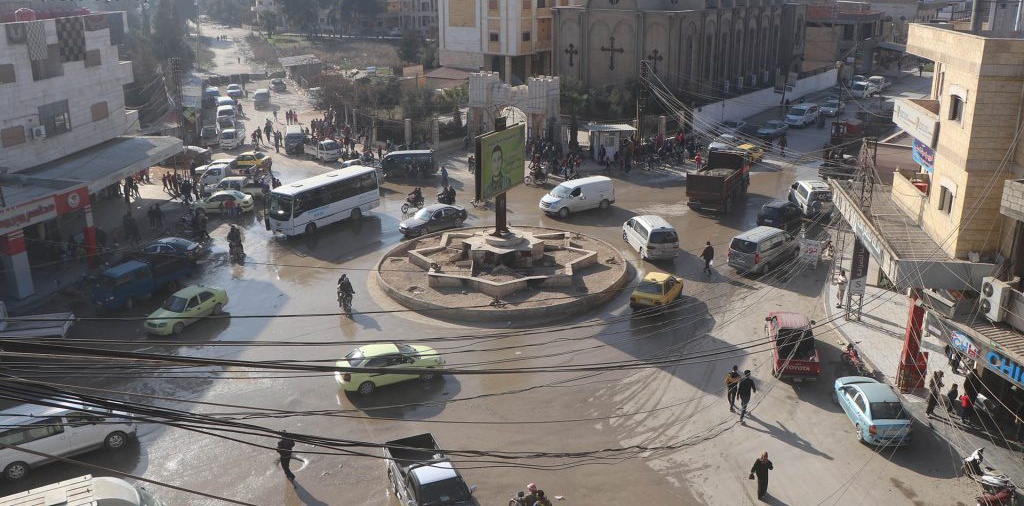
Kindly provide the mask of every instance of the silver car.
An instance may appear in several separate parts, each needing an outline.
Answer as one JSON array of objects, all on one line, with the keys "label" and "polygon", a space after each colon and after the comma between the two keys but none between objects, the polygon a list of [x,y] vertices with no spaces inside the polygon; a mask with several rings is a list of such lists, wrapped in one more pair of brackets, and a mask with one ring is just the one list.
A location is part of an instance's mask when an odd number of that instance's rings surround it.
[{"label": "silver car", "polygon": [[759,226],[733,238],[728,250],[728,264],[740,273],[747,274],[764,274],[796,257],[799,252],[799,242],[790,234],[780,229],[766,226]]}]

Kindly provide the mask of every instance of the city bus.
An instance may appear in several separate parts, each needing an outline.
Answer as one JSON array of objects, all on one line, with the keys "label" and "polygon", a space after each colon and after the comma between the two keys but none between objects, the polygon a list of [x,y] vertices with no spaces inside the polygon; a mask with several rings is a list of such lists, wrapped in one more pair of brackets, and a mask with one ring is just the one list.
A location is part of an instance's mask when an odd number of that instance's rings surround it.
[{"label": "city bus", "polygon": [[271,230],[289,237],[302,233],[311,234],[318,228],[348,218],[359,220],[363,213],[380,206],[380,195],[376,169],[372,167],[358,166],[351,166],[280,186],[271,191],[268,206],[268,217]]}]

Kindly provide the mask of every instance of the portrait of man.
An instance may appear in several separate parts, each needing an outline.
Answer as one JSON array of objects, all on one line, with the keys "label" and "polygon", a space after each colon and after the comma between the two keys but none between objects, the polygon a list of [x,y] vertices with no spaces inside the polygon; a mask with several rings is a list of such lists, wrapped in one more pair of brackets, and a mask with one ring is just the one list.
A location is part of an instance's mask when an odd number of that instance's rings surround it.
[{"label": "portrait of man", "polygon": [[508,175],[503,164],[504,158],[501,146],[495,145],[490,154],[490,164],[491,176],[490,181],[487,182],[488,186],[488,192],[494,194],[500,193],[511,186],[511,179]]}]

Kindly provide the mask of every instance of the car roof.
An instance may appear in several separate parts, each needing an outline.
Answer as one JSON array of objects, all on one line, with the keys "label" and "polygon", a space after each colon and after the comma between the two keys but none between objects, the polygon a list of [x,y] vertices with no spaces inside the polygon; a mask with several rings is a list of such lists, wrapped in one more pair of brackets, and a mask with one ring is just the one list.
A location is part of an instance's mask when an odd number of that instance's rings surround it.
[{"label": "car roof", "polygon": [[806,180],[800,180],[796,181],[796,182],[807,186],[814,190],[831,190],[828,184],[823,181],[815,179],[810,179]]},{"label": "car roof", "polygon": [[563,182],[559,185],[566,188],[573,189],[577,187],[598,182],[602,182],[606,181],[610,183],[611,179],[605,176],[591,176],[589,177],[581,178]]},{"label": "car roof", "polygon": [[784,328],[806,328],[810,327],[811,323],[809,318],[803,314],[792,312],[770,312],[768,317],[777,318],[779,325]]},{"label": "car roof", "polygon": [[104,275],[115,278],[139,269],[148,267],[148,264],[136,260],[132,260],[114,266],[103,272]]},{"label": "car roof", "polygon": [[447,204],[440,203],[436,203],[424,207],[423,209],[425,210],[434,211],[441,209],[452,207],[454,207]]},{"label": "car roof", "polygon": [[796,206],[789,201],[783,200],[776,200],[767,203],[763,205],[763,208],[774,208],[778,209],[786,207],[792,205]]},{"label": "car roof", "polygon": [[784,233],[784,231],[775,227],[763,226],[759,226],[737,235],[733,239],[740,239],[753,242],[757,242],[767,237],[777,234]]},{"label": "car roof", "polygon": [[187,247],[197,243],[184,238],[176,237],[170,236],[172,237],[166,237],[155,240],[151,244],[155,243],[168,244],[179,245],[185,247]]},{"label": "car roof", "polygon": [[260,88],[255,91],[255,93],[260,94],[264,93],[268,94],[270,93],[269,89],[265,88]]},{"label": "car roof", "polygon": [[239,156],[244,156],[248,155],[257,156],[260,154],[263,154],[262,151],[251,150],[249,151],[243,152],[238,155]]},{"label": "car roof", "polygon": [[237,190],[231,189],[227,189],[225,190],[221,190],[214,193],[210,197],[216,196],[222,194],[229,194],[237,198],[243,198],[247,196],[247,195]]},{"label": "car roof", "polygon": [[49,403],[58,404],[66,407],[54,407],[35,404],[23,404],[3,409],[3,418],[0,418],[0,426],[8,427],[26,424],[34,421],[28,417],[35,418],[54,416],[59,414],[68,410],[88,410],[80,403],[54,399],[42,399],[39,401]]},{"label": "car roof", "polygon": [[644,275],[643,280],[644,281],[659,283],[663,283],[670,278],[675,277],[670,274],[665,273],[661,272],[650,272]]},{"label": "car roof", "polygon": [[856,387],[864,393],[869,402],[900,402],[899,398],[889,385],[881,383],[856,383],[851,385]]},{"label": "car roof", "polygon": [[665,228],[670,229],[674,229],[674,227],[662,217],[655,215],[639,215],[633,217],[633,219],[646,222],[651,228],[656,229]]},{"label": "car roof", "polygon": [[173,296],[177,296],[186,299],[196,295],[203,291],[223,291],[220,287],[198,284],[196,285],[191,285],[174,292]]},{"label": "car roof", "polygon": [[373,357],[390,354],[398,353],[399,351],[397,346],[393,343],[376,343],[374,344],[364,345],[357,348],[361,352],[364,357]]}]

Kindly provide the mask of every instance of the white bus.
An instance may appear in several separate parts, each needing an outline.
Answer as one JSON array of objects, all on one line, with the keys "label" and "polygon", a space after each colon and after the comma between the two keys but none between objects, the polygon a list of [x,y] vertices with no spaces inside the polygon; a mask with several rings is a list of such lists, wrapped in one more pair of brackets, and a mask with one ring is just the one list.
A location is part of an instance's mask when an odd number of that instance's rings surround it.
[{"label": "white bus", "polygon": [[319,227],[348,218],[359,220],[363,213],[380,206],[380,196],[377,173],[374,167],[352,166],[280,186],[271,191],[268,207],[268,215],[271,228],[274,232],[279,232],[289,237],[302,233],[311,234]]}]

